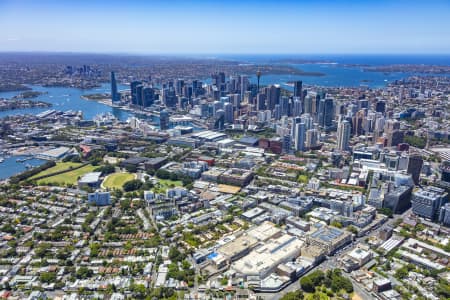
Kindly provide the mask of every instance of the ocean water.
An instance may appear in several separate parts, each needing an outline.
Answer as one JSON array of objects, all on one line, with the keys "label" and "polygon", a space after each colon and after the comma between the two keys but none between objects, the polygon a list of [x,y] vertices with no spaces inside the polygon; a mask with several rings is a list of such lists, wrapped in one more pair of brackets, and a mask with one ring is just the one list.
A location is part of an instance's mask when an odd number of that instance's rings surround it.
[{"label": "ocean water", "polygon": [[[260,85],[279,84],[288,89],[292,89],[285,84],[288,82],[298,80],[302,80],[304,84],[308,85],[342,87],[354,87],[367,86],[373,88],[380,88],[393,81],[414,75],[414,73],[402,73],[398,72],[394,73],[370,72],[364,71],[362,67],[354,67],[344,66],[337,64],[290,64],[294,67],[306,72],[318,72],[326,75],[322,76],[290,75],[292,74],[282,75],[264,75],[260,77]],[[256,76],[251,76],[249,81],[256,83],[257,81]]]},{"label": "ocean water", "polygon": [[318,61],[341,64],[354,64],[375,66],[397,64],[413,64],[436,65],[450,65],[450,54],[262,54],[258,55],[250,54],[231,54],[229,55],[216,55],[217,58],[241,61],[251,63],[266,63],[283,60],[300,59],[298,60],[313,61],[318,62]]}]

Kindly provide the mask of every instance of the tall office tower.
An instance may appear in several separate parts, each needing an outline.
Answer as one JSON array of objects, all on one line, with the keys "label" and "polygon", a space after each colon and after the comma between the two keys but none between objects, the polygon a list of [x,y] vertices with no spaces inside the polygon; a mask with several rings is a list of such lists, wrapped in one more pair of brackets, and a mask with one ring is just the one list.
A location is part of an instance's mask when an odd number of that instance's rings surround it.
[{"label": "tall office tower", "polygon": [[141,95],[142,104],[141,104],[143,108],[149,107],[154,104],[155,96],[154,89],[150,87],[144,87],[142,90],[142,97]]},{"label": "tall office tower", "polygon": [[385,101],[381,100],[380,100],[376,102],[376,106],[375,108],[376,112],[385,113],[386,105]]},{"label": "tall office tower", "polygon": [[187,97],[179,96],[178,97],[178,104],[177,104],[179,109],[184,109],[182,110],[186,109],[189,103],[189,99]]},{"label": "tall office tower", "polygon": [[169,118],[169,114],[166,110],[162,110],[161,112],[160,110],[160,128],[161,130],[165,130],[169,129],[169,124],[170,120]]},{"label": "tall office tower", "polygon": [[266,100],[266,95],[264,94],[262,94],[258,93],[256,99],[256,108],[259,112],[259,110],[265,110],[266,108],[266,104],[265,106]]},{"label": "tall office tower", "polygon": [[298,98],[303,99],[302,96],[303,98],[302,85],[302,81],[294,81],[294,92],[293,96],[296,97],[300,97]]},{"label": "tall office tower", "polygon": [[320,101],[325,98],[325,93],[321,92],[323,91],[318,91],[320,92],[317,92],[314,99],[313,100],[312,108],[312,112],[315,116],[317,119],[319,114]]},{"label": "tall office tower", "polygon": [[224,110],[220,109],[216,112],[216,113],[214,117],[215,118],[214,129],[221,130],[225,129],[224,128],[225,120],[225,114]]},{"label": "tall office tower", "polygon": [[310,129],[306,131],[306,148],[310,149],[316,147],[318,144],[318,138],[319,134],[317,129]]},{"label": "tall office tower", "polygon": [[350,124],[348,121],[344,120],[345,121],[340,122],[338,126],[337,135],[337,148],[340,150],[344,151],[348,150],[349,146],[350,134],[351,127],[350,129]]},{"label": "tall office tower", "polygon": [[141,85],[136,86],[136,105],[142,107],[143,105],[143,93],[144,85],[141,84]]},{"label": "tall office tower", "polygon": [[277,120],[281,119],[281,108],[280,104],[276,104],[274,110],[273,109],[274,113],[274,118]]},{"label": "tall office tower", "polygon": [[279,86],[272,85],[269,87],[265,88],[266,100],[267,103],[266,108],[270,110],[274,110],[276,104],[279,104],[279,102],[281,90]]},{"label": "tall office tower", "polygon": [[201,85],[199,85],[199,81],[197,80],[193,80],[192,82],[192,86],[193,94],[196,95],[196,92],[199,87],[201,87]]},{"label": "tall office tower", "polygon": [[354,135],[359,136],[365,134],[363,124],[364,119],[365,121],[365,111],[363,110],[359,110],[353,118],[353,127],[352,125]]},{"label": "tall office tower", "polygon": [[295,130],[295,150],[298,151],[304,151],[305,149],[304,144],[305,146],[306,128],[306,127],[304,123],[298,123],[294,125],[296,126]]},{"label": "tall office tower", "polygon": [[385,124],[385,132],[387,140],[387,146],[391,147],[392,146],[396,146],[401,143],[403,142],[404,135],[402,131],[400,131],[400,122],[396,120],[387,120]]},{"label": "tall office tower", "polygon": [[118,92],[117,88],[117,84],[114,72],[111,72],[111,100],[112,102],[116,102],[120,101],[120,95]]},{"label": "tall office tower", "polygon": [[182,95],[188,98],[188,99],[192,99],[191,98],[193,94],[193,90],[191,86],[185,85],[184,84],[182,91]]},{"label": "tall office tower", "polygon": [[423,159],[421,155],[419,154],[410,154],[408,160],[408,162],[407,173],[412,175],[412,178],[416,186],[417,184],[418,186],[420,179],[420,174],[422,169],[423,163]]},{"label": "tall office tower", "polygon": [[177,104],[178,103],[175,90],[172,85],[172,87],[166,88],[162,90],[163,94],[162,93],[163,99],[163,103],[168,107],[175,107]]},{"label": "tall office tower", "polygon": [[182,91],[184,86],[184,80],[180,79],[177,79],[175,83],[175,89],[176,95],[182,95]]},{"label": "tall office tower", "polygon": [[290,152],[291,144],[291,136],[288,134],[284,135],[283,134],[282,143],[282,149],[283,153],[288,153]]},{"label": "tall office tower", "polygon": [[282,96],[280,100],[281,117],[282,116],[288,116],[289,114],[289,98],[286,96]]},{"label": "tall office tower", "polygon": [[293,119],[292,117],[292,122],[290,128],[290,133],[292,142],[295,142],[296,132],[296,124],[300,123],[301,122],[301,118],[299,117],[294,117]]},{"label": "tall office tower", "polygon": [[240,92],[242,101],[245,93],[248,89],[249,81],[247,76],[243,75],[241,75],[240,88]]},{"label": "tall office tower", "polygon": [[254,104],[254,99],[253,92],[251,91],[247,91],[244,93],[244,97],[243,102],[249,104]]},{"label": "tall office tower", "polygon": [[142,82],[138,81],[134,81],[130,83],[131,102],[131,104],[135,105],[139,105],[138,101],[137,100],[137,87],[140,85],[142,85]]},{"label": "tall office tower", "polygon": [[303,106],[303,112],[306,113],[311,114],[312,116],[313,110],[313,97],[311,95],[307,95],[306,97],[305,95]]},{"label": "tall office tower", "polygon": [[217,113],[217,111],[222,109],[223,108],[223,104],[219,101],[214,101],[212,105],[212,114],[214,117]]},{"label": "tall office tower", "polygon": [[305,123],[306,129],[307,130],[312,129],[313,125],[313,118],[308,114],[303,114],[300,118],[301,122]]},{"label": "tall office tower", "polygon": [[302,103],[299,97],[294,97],[293,106],[293,116],[296,117],[301,115],[302,113]]},{"label": "tall office tower", "polygon": [[230,124],[234,122],[233,113],[233,105],[230,103],[225,103],[224,105],[225,119],[225,123],[230,123]]},{"label": "tall office tower", "polygon": [[260,85],[261,71],[258,69],[257,73],[256,71],[257,81],[257,93],[259,93]]},{"label": "tall office tower", "polygon": [[226,77],[224,72],[219,72],[218,75],[219,81],[219,85],[221,85],[225,84],[226,80]]},{"label": "tall office tower", "polygon": [[384,117],[377,114],[376,117],[374,127],[374,142],[382,135],[383,129],[385,125],[384,126],[385,121]]},{"label": "tall office tower", "polygon": [[415,214],[425,218],[433,220],[437,220],[439,216],[440,210],[443,205],[448,202],[448,193],[443,189],[436,187],[432,186],[428,186],[417,191],[413,192],[411,202],[412,206],[412,210]]},{"label": "tall office tower", "polygon": [[332,126],[333,118],[334,120],[333,105],[333,99],[331,98],[327,98],[325,99],[321,99],[319,103],[318,122],[321,127],[326,128]]}]

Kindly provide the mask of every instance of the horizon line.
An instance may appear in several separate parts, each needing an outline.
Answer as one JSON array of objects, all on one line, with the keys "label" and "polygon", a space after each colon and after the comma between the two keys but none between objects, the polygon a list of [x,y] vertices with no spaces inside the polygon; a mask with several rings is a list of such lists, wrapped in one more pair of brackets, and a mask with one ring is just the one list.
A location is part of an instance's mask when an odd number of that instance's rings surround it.
[{"label": "horizon line", "polygon": [[302,55],[312,56],[327,55],[358,55],[381,56],[388,56],[386,55],[395,56],[407,55],[416,56],[429,56],[433,55],[440,56],[450,56],[450,52],[385,52],[381,53],[365,52],[313,52],[315,53],[307,52],[254,52],[256,53],[248,52],[227,52],[223,53],[217,52],[188,52],[184,53],[180,52],[127,52],[113,52],[91,51],[65,51],[37,50],[0,50],[0,54],[85,54],[108,55],[118,55],[141,56],[181,56],[218,55],[250,55],[254,56],[275,55],[285,56]]}]

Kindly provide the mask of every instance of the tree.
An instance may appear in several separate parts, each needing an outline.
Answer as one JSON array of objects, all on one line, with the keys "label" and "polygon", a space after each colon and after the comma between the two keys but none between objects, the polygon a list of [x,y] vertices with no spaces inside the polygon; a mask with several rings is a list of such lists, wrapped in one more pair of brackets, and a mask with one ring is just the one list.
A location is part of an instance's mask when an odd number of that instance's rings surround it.
[{"label": "tree", "polygon": [[333,220],[330,225],[335,227],[337,228],[341,228],[343,227],[342,223],[336,220]]},{"label": "tree", "polygon": [[76,277],[79,279],[84,279],[89,278],[93,275],[93,271],[87,267],[81,266],[76,272]]},{"label": "tree", "polygon": [[43,258],[47,253],[51,247],[51,244],[47,243],[42,243],[34,250],[36,255],[41,258]]},{"label": "tree", "polygon": [[302,291],[301,290],[297,290],[297,291],[290,292],[283,296],[280,300],[300,300],[304,299],[304,296]]},{"label": "tree", "polygon": [[301,278],[300,281],[301,288],[305,291],[311,293],[315,291],[315,286],[313,282],[309,276],[305,276]]},{"label": "tree", "polygon": [[378,212],[387,216],[390,218],[392,218],[393,214],[392,210],[389,208],[380,208],[379,207]]},{"label": "tree", "polygon": [[396,271],[394,276],[399,279],[403,279],[403,278],[407,277],[409,272],[407,267],[405,266],[400,268]]},{"label": "tree", "polygon": [[46,283],[54,283],[56,279],[56,273],[54,272],[44,272],[40,274],[39,278],[41,282]]},{"label": "tree", "polygon": [[124,183],[123,188],[125,192],[129,192],[137,190],[141,188],[143,184],[141,180],[135,179],[128,181]]}]

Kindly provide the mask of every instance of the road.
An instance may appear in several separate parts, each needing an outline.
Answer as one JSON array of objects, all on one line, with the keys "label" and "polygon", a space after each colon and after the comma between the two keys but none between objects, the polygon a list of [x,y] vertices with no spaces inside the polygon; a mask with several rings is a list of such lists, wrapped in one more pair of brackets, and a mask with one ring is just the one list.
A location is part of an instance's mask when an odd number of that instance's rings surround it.
[{"label": "road", "polygon": [[137,211],[137,215],[140,217],[143,222],[143,226],[146,231],[150,229],[151,226],[149,221],[144,214],[142,210],[143,209],[138,209]]}]

